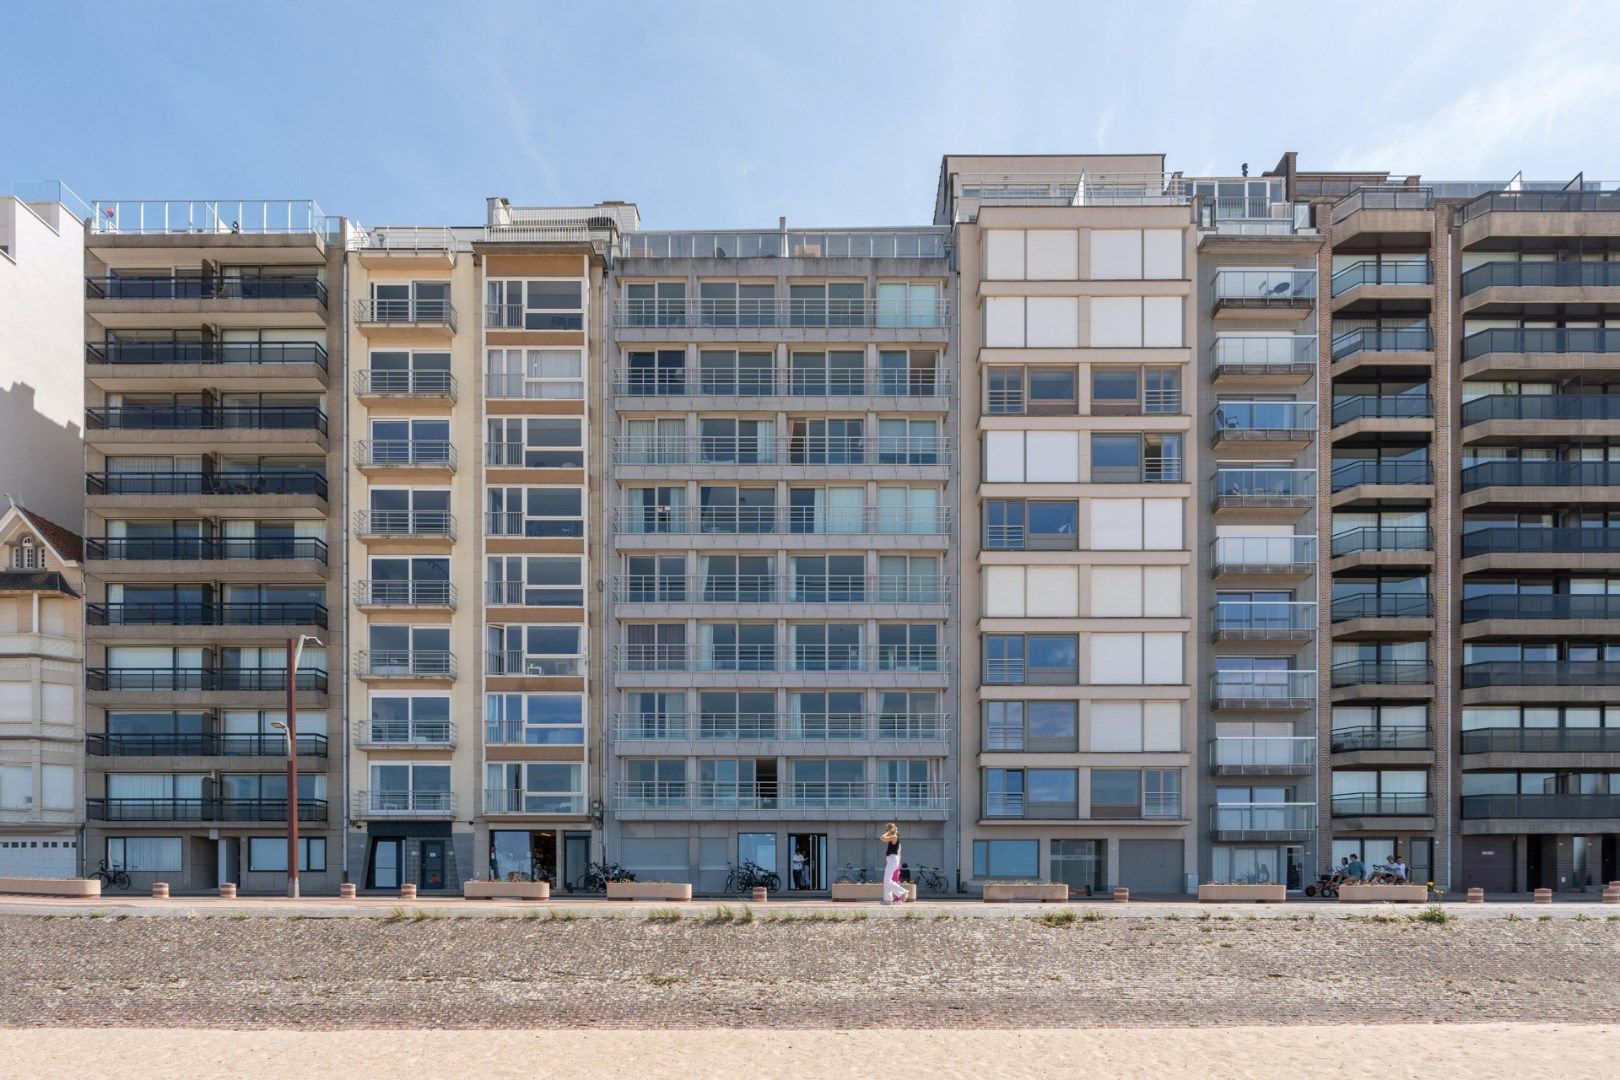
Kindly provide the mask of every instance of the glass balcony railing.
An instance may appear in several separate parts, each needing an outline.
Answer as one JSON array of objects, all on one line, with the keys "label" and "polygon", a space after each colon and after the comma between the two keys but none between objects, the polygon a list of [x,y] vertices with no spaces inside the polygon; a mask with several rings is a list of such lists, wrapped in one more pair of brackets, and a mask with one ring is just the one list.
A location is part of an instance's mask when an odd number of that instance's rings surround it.
[{"label": "glass balcony railing", "polygon": [[87,342],[86,364],[139,365],[253,365],[294,364],[309,365],[324,371],[327,366],[327,353],[324,345],[313,342],[240,342],[128,341]]},{"label": "glass balcony railing", "polygon": [[[1533,794],[1467,795],[1461,798],[1461,815],[1464,820],[1499,819],[1517,819],[1540,820],[1548,819],[1607,820],[1620,820],[1620,794],[1537,793]],[[1603,831],[1611,831],[1615,827],[1610,825]]]},{"label": "glass balcony railing", "polygon": [[1360,328],[1336,334],[1332,341],[1331,356],[1335,362],[1363,352],[1427,352],[1433,348],[1432,331],[1426,326],[1391,328]]},{"label": "glass balcony railing", "polygon": [[947,329],[951,324],[951,304],[947,298],[935,296],[925,298],[879,299],[826,297],[822,298],[619,298],[609,302],[608,316],[616,328],[806,328]]},{"label": "glass balcony railing", "polygon": [[[177,692],[204,692],[229,691],[286,693],[288,672],[283,668],[86,668],[86,689],[92,691]],[[324,693],[327,689],[327,673],[323,670],[300,668],[296,674],[297,690]]]},{"label": "glass balcony railing", "polygon": [[310,537],[199,537],[154,538],[140,537],[111,537],[89,538],[85,540],[87,558],[93,559],[120,560],[180,561],[313,559],[325,564],[328,556],[327,544],[321,539]]},{"label": "glass balcony railing", "polygon": [[1309,373],[1316,365],[1318,340],[1316,335],[1218,334],[1209,352],[1213,374],[1261,374],[1281,372]]},{"label": "glass balcony railing", "polygon": [[846,507],[776,506],[644,507],[625,506],[613,507],[613,525],[618,532],[637,534],[666,533],[849,535],[867,534],[938,535],[949,533],[953,517],[947,507],[897,507],[871,505]]},{"label": "glass balcony railing", "polygon": [[1221,268],[1215,272],[1214,291],[1217,304],[1227,304],[1239,306],[1307,305],[1314,303],[1316,295],[1316,271],[1312,269],[1282,268],[1263,268],[1249,269]]},{"label": "glass balcony railing", "polygon": [[1607,354],[1620,353],[1620,328],[1535,328],[1531,329],[1495,328],[1475,332],[1463,337],[1462,356],[1465,361],[1489,354]]},{"label": "glass balcony railing", "polygon": [[1211,544],[1211,562],[1216,569],[1231,572],[1305,572],[1314,566],[1317,547],[1315,535],[1272,536],[1268,535],[1226,536],[1216,538]]},{"label": "glass balcony railing", "polygon": [[[202,821],[286,823],[288,819],[288,799],[204,798],[86,798],[87,815],[91,820],[114,822],[197,822]],[[324,800],[299,798],[298,813],[301,822],[325,822],[328,817],[328,803]]]},{"label": "glass balcony railing", "polygon": [[182,626],[280,626],[304,625],[327,626],[327,610],[324,604],[308,602],[268,603],[244,602],[214,602],[192,603],[168,602],[115,602],[86,604],[86,618],[89,625],[108,626],[163,625]]},{"label": "glass balcony railing", "polygon": [[1316,491],[1316,472],[1311,469],[1277,468],[1216,468],[1214,494],[1218,501],[1231,504],[1290,505],[1313,498]]},{"label": "glass balcony railing", "polygon": [[1332,409],[1332,425],[1339,426],[1361,419],[1400,419],[1429,418],[1434,415],[1434,400],[1426,394],[1398,394],[1394,395],[1358,395],[1335,397]]},{"label": "glass balcony railing", "polygon": [[324,499],[328,494],[325,474],[299,469],[210,473],[168,471],[146,472],[127,471],[88,473],[86,490],[89,495],[164,496],[209,496],[311,495]]},{"label": "glass balcony railing", "polygon": [[1316,739],[1312,736],[1274,736],[1270,737],[1218,737],[1210,741],[1210,766],[1214,771],[1232,774],[1287,774],[1312,771],[1316,755]]},{"label": "glass balcony railing", "polygon": [[86,409],[86,426],[88,430],[186,431],[204,430],[311,430],[323,435],[327,434],[327,416],[319,406],[216,407],[217,406],[128,406]]},{"label": "glass balcony railing", "polygon": [[1505,727],[1495,728],[1466,729],[1461,732],[1461,752],[1465,754],[1502,753],[1620,753],[1620,728],[1576,727]]},{"label": "glass balcony railing", "polygon": [[777,440],[744,436],[657,437],[623,436],[614,438],[611,451],[616,465],[833,466],[943,466],[951,464],[951,439],[935,436],[882,436],[870,437],[852,436],[800,436]]},{"label": "glass balcony railing", "polygon": [[1245,402],[1223,401],[1213,411],[1212,419],[1216,436],[1275,438],[1290,437],[1314,433],[1316,425],[1316,404],[1312,402]]},{"label": "glass balcony railing", "polygon": [[1464,467],[1461,471],[1462,490],[1466,492],[1492,486],[1547,488],[1552,487],[1595,487],[1620,486],[1620,461],[1488,461]]},{"label": "glass balcony railing", "polygon": [[202,272],[175,271],[171,274],[144,276],[109,274],[104,277],[86,277],[85,297],[92,300],[181,301],[276,301],[312,299],[324,307],[328,301],[326,284],[316,276],[281,276],[215,275]]},{"label": "glass balcony railing", "polygon": [[1620,595],[1598,594],[1520,594],[1497,594],[1466,597],[1461,604],[1461,620],[1465,623],[1489,619],[1530,619],[1611,620],[1620,619]]},{"label": "glass balcony railing", "polygon": [[[287,743],[285,734],[277,732],[91,732],[86,734],[86,752],[93,756],[130,757],[234,756],[286,757]],[[299,756],[328,757],[328,741],[325,735],[300,733],[297,739]]]},{"label": "glass balcony railing", "polygon": [[1331,673],[1332,686],[1343,687],[1362,685],[1425,685],[1434,682],[1433,665],[1425,660],[1353,660],[1334,664]]},{"label": "glass balcony railing", "polygon": [[1403,261],[1395,262],[1372,260],[1361,260],[1335,271],[1331,280],[1332,293],[1335,297],[1361,286],[1422,286],[1433,282],[1432,267],[1426,260]]},{"label": "glass balcony railing", "polygon": [[1240,670],[1218,671],[1211,676],[1211,697],[1217,703],[1232,702],[1289,706],[1299,702],[1315,702],[1317,680],[1315,671],[1287,669],[1265,670]]},{"label": "glass balcony railing", "polygon": [[1422,750],[1433,749],[1432,733],[1425,727],[1360,726],[1332,728],[1330,748],[1334,753],[1366,751]]},{"label": "glass balcony railing", "polygon": [[1497,191],[1482,195],[1463,205],[1459,210],[1458,221],[1464,223],[1487,214],[1501,212],[1548,213],[1609,213],[1620,212],[1620,192],[1599,189],[1595,190],[1551,191]]},{"label": "glass balcony railing", "polygon": [[1334,793],[1331,799],[1332,814],[1337,817],[1348,816],[1426,816],[1433,813],[1433,799],[1426,793]]},{"label": "glass balcony railing", "polygon": [[1362,485],[1419,485],[1433,483],[1433,465],[1427,460],[1385,459],[1339,459],[1333,466],[1331,474],[1331,489],[1336,492]]},{"label": "glass balcony railing", "polygon": [[1333,599],[1331,607],[1331,619],[1335,622],[1366,618],[1428,618],[1434,615],[1434,605],[1432,596],[1426,593],[1374,593],[1370,592],[1337,597]]},{"label": "glass balcony railing", "polygon": [[1620,420],[1620,394],[1511,394],[1485,396],[1466,401],[1462,404],[1462,424],[1468,425],[1494,420],[1533,421],[1566,420],[1589,421],[1605,421]]},{"label": "glass balcony railing", "polygon": [[1461,276],[1461,294],[1465,296],[1485,288],[1496,287],[1550,288],[1555,287],[1620,287],[1620,262],[1555,261],[1551,262],[1489,262],[1465,271]]},{"label": "glass balcony railing", "polygon": [[1467,689],[1497,686],[1620,686],[1620,661],[1604,660],[1534,660],[1496,660],[1466,663],[1462,667],[1462,686]]},{"label": "glass balcony railing", "polygon": [[1334,533],[1331,539],[1331,552],[1333,557],[1370,552],[1433,551],[1433,533],[1428,527],[1379,527],[1365,526]]},{"label": "glass balcony railing", "polygon": [[1434,203],[1434,192],[1429,188],[1367,187],[1355,191],[1333,204],[1330,213],[1331,223],[1337,224],[1359,211],[1415,210],[1420,211],[1433,209]]},{"label": "glass balcony railing", "polygon": [[1536,554],[1620,553],[1620,527],[1492,527],[1464,531],[1462,535],[1462,552],[1464,557],[1495,553]]},{"label": "glass balcony railing", "polygon": [[757,396],[814,397],[845,397],[890,396],[916,398],[949,396],[950,390],[949,373],[943,369],[923,368],[811,368],[801,367],[780,368],[769,367],[687,371],[683,369],[628,369],[613,374],[614,393],[627,397],[692,396],[725,398]]},{"label": "glass balcony railing", "polygon": [[1218,634],[1240,636],[1267,637],[1290,637],[1313,632],[1316,624],[1316,603],[1312,601],[1239,601],[1221,599],[1216,603],[1213,613],[1213,628]]},{"label": "glass balcony railing", "polygon": [[1211,808],[1211,827],[1213,832],[1221,836],[1240,839],[1245,838],[1305,839],[1315,829],[1316,805],[1310,802],[1278,803],[1221,803]]}]

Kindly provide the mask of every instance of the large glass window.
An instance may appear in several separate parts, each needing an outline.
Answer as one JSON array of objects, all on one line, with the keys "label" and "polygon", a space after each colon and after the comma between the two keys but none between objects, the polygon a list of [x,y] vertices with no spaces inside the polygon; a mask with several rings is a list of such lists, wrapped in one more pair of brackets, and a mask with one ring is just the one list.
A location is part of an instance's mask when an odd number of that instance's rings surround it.
[{"label": "large glass window", "polygon": [[[287,840],[285,836],[273,837],[248,837],[248,870],[256,872],[287,872]],[[326,840],[322,837],[299,837],[299,871],[320,872],[326,871]]]},{"label": "large glass window", "polygon": [[1039,877],[1039,841],[1034,839],[1003,839],[999,840],[975,840],[973,846],[973,876],[981,880],[1014,879],[1027,880]]},{"label": "large glass window", "polygon": [[489,744],[522,745],[584,745],[584,699],[580,694],[564,693],[497,694],[486,694],[486,740]]}]

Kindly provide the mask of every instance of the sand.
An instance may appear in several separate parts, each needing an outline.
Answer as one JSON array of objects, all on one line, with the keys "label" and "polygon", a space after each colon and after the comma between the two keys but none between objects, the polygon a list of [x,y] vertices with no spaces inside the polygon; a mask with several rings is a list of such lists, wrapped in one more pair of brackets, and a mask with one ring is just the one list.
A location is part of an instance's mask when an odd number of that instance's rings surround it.
[{"label": "sand", "polygon": [[[720,1077],[760,1080],[890,1076],[1011,1080],[1054,1077],[1234,1078],[1335,1076],[1513,1078],[1549,1073],[1598,1079],[1620,1074],[1620,1026],[1467,1024],[1461,1025],[1403,1025],[951,1031],[701,1030],[631,1031],[337,1031],[146,1029],[0,1029],[0,1078],[74,1078],[109,1070],[121,1080],[251,1077],[417,1076],[542,1077],[552,1080],[630,1076],[638,1080]],[[1331,1064],[1352,1041],[1358,1058],[1382,1062],[1370,1071],[1345,1072]]]}]

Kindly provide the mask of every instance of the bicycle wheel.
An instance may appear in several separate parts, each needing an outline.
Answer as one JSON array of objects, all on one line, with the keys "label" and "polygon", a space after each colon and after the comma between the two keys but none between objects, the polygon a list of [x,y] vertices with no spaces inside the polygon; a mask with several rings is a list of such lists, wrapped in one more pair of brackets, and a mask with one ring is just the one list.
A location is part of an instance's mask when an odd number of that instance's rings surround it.
[{"label": "bicycle wheel", "polygon": [[132,886],[131,880],[127,872],[120,870],[117,873],[114,883],[115,887],[128,891]]},{"label": "bicycle wheel", "polygon": [[779,875],[772,873],[765,876],[760,882],[765,887],[771,892],[779,892],[781,889],[781,883]]}]

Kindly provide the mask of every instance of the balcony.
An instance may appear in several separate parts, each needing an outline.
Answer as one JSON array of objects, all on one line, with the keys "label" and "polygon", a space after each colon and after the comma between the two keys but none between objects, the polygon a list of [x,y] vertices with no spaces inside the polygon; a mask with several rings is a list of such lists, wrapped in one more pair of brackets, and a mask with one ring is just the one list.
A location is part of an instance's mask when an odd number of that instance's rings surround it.
[{"label": "balcony", "polygon": [[1332,797],[1331,805],[1333,817],[1421,817],[1433,815],[1433,799],[1426,793],[1379,793],[1341,794],[1335,793]]},{"label": "balcony", "polygon": [[1614,215],[1620,212],[1620,193],[1610,189],[1610,185],[1589,181],[1576,190],[1541,190],[1493,191],[1478,197],[1458,208],[1457,219],[1461,227],[1461,242],[1465,249],[1493,239],[1512,238],[1525,239],[1549,236],[1613,235],[1616,228]]},{"label": "balcony", "polygon": [[193,235],[205,244],[208,238],[227,240],[243,236],[254,237],[282,235],[324,238],[337,232],[341,219],[324,215],[318,203],[305,199],[246,200],[121,200],[95,201],[92,217],[93,245],[107,243],[110,239],[127,235]]},{"label": "balcony", "polygon": [[1211,378],[1217,384],[1264,385],[1273,383],[1298,386],[1316,374],[1318,339],[1316,335],[1219,333],[1210,350]]},{"label": "balcony", "polygon": [[1336,374],[1362,363],[1428,365],[1432,363],[1433,335],[1428,325],[1392,328],[1361,328],[1334,335],[1331,346],[1331,356]]},{"label": "balcony", "polygon": [[[984,793],[982,819],[986,821],[1081,821],[1077,802],[1042,801],[1029,798],[1024,792],[989,792]],[[1181,800],[1178,792],[1148,793],[1141,803],[1091,803],[1088,820],[1104,820],[1112,822],[1159,822],[1179,819],[1181,815]]]},{"label": "balcony", "polygon": [[[86,734],[86,753],[92,756],[113,757],[197,757],[228,756],[285,757],[287,744],[285,734],[209,732],[205,733],[147,733],[91,732]],[[325,735],[300,733],[297,740],[299,757],[328,757],[328,742]]]},{"label": "balcony", "polygon": [[617,673],[654,672],[792,674],[823,673],[851,674],[896,673],[944,674],[950,670],[950,652],[938,646],[881,646],[875,649],[837,646],[732,646],[707,652],[695,647],[617,645],[612,648],[612,660]]},{"label": "balcony", "polygon": [[447,720],[415,720],[385,721],[374,718],[365,719],[357,718],[355,733],[355,743],[358,748],[377,750],[447,749],[455,745],[455,725]]},{"label": "balcony", "polygon": [[1434,598],[1427,593],[1380,593],[1368,592],[1334,598],[1331,607],[1331,619],[1335,624],[1351,620],[1430,619],[1434,614]]},{"label": "balcony", "polygon": [[[1424,460],[1360,458],[1356,459],[1338,459],[1332,469],[1330,476],[1331,490],[1336,494],[1360,487],[1424,487],[1433,483],[1433,467],[1431,462]],[[1382,493],[1368,493],[1369,497],[1377,497]]]},{"label": "balcony", "polygon": [[1217,467],[1215,474],[1213,508],[1216,512],[1238,510],[1288,511],[1291,516],[1315,506],[1316,474],[1314,469],[1276,468]]},{"label": "balcony", "polygon": [[1433,534],[1431,529],[1417,526],[1395,527],[1364,526],[1332,534],[1331,540],[1331,556],[1335,559],[1358,555],[1389,555],[1389,559],[1365,560],[1369,562],[1419,565],[1433,560],[1427,558],[1413,558],[1402,560],[1402,554],[1432,556],[1433,548]]},{"label": "balcony", "polygon": [[1430,751],[1433,747],[1432,733],[1425,727],[1400,727],[1358,726],[1360,727],[1332,728],[1330,748],[1333,753],[1405,751]]},{"label": "balcony", "polygon": [[91,560],[127,561],[256,561],[311,560],[325,564],[328,560],[328,547],[322,539],[308,537],[195,537],[161,538],[100,537],[85,539],[86,557]]},{"label": "balcony", "polygon": [[1118,483],[1133,484],[1156,483],[1184,483],[1183,460],[1179,457],[1151,456],[1143,459],[1139,464],[1119,466],[1104,466],[1093,464],[1090,477],[1091,483]]},{"label": "balcony", "polygon": [[740,230],[720,232],[630,232],[622,234],[620,258],[681,259],[703,258],[738,259],[790,257],[811,259],[836,258],[945,259],[950,230],[941,228],[913,229],[785,230]]},{"label": "balcony", "polygon": [[1620,394],[1508,394],[1486,396],[1463,402],[1461,411],[1464,439],[1492,441],[1502,437],[1577,438],[1602,435],[1620,436],[1620,398]]},{"label": "balcony", "polygon": [[1316,624],[1316,605],[1314,601],[1236,601],[1223,599],[1218,601],[1214,609],[1212,623],[1215,641],[1304,641],[1314,636]]},{"label": "balcony", "polygon": [[1434,191],[1423,188],[1386,186],[1361,188],[1334,203],[1329,214],[1333,243],[1342,244],[1360,235],[1382,236],[1430,236],[1433,231]]},{"label": "balcony", "polygon": [[274,603],[261,602],[161,603],[92,603],[86,605],[87,624],[94,626],[197,626],[214,627],[237,626],[308,626],[327,627],[327,609],[324,604],[309,602]]},{"label": "balcony", "polygon": [[[1544,620],[1609,621],[1620,620],[1620,595],[1600,594],[1549,594],[1519,593],[1515,594],[1491,594],[1463,598],[1461,609],[1461,620],[1464,624],[1486,620]],[[1584,628],[1569,626],[1547,629],[1549,633],[1567,633],[1602,632],[1603,628]]]},{"label": "balcony", "polygon": [[443,328],[452,333],[457,329],[455,308],[446,300],[379,299],[358,299],[353,302],[353,317],[356,324],[362,327],[414,327]]},{"label": "balcony", "polygon": [[484,812],[491,815],[547,815],[578,816],[587,813],[585,795],[558,794],[529,792],[519,789],[485,789],[484,794]]},{"label": "balcony", "polygon": [[446,650],[361,650],[355,654],[355,670],[362,679],[419,679],[452,680],[458,676],[454,654]]},{"label": "balcony", "polygon": [[1461,732],[1461,754],[1620,754],[1620,728],[1524,727],[1466,729]]},{"label": "balcony", "polygon": [[327,481],[324,474],[301,469],[220,472],[87,472],[86,492],[89,496],[227,497],[288,496],[312,496],[324,502],[327,496]]},{"label": "balcony", "polygon": [[354,384],[355,394],[361,398],[411,398],[442,399],[454,402],[457,396],[457,383],[450,371],[429,370],[361,369],[355,373]]},{"label": "balcony", "polygon": [[357,791],[355,798],[355,817],[370,819],[415,818],[435,819],[454,818],[456,814],[456,798],[452,791]]},{"label": "balcony", "polygon": [[[1468,297],[1486,289],[1583,290],[1603,290],[1620,288],[1620,263],[1609,262],[1562,261],[1548,262],[1486,262],[1461,274],[1461,296]],[[1584,302],[1601,302],[1620,298],[1600,292],[1594,296],[1576,292],[1566,297],[1535,295],[1517,298],[1509,294],[1500,299],[1527,303]]]},{"label": "balcony", "polygon": [[1314,839],[1316,804],[1308,802],[1278,802],[1274,803],[1224,803],[1211,808],[1211,838],[1218,842],[1241,841],[1306,842]]},{"label": "balcony", "polygon": [[781,507],[648,507],[620,506],[612,508],[611,521],[616,532],[636,536],[671,534],[847,536],[876,535],[903,537],[950,535],[953,517],[948,507],[901,508],[869,505],[845,508]]},{"label": "balcony", "polygon": [[439,580],[381,580],[366,579],[355,582],[355,603],[362,608],[433,608],[454,610],[456,606],[456,590],[450,582]]},{"label": "balcony", "polygon": [[1620,527],[1493,527],[1463,531],[1461,538],[1462,556],[1467,559],[1485,556],[1505,556],[1501,558],[1487,558],[1488,568],[1497,566],[1555,570],[1586,566],[1606,570],[1613,562],[1606,557],[1620,553]]},{"label": "balcony", "polygon": [[[1336,428],[1361,421],[1396,421],[1433,419],[1434,413],[1433,399],[1426,394],[1398,394],[1394,395],[1367,395],[1335,396],[1332,409],[1332,425]],[[1371,430],[1427,430],[1430,425],[1360,425]]]},{"label": "balcony", "polygon": [[85,299],[99,301],[282,301],[314,300],[323,308],[327,303],[327,287],[316,275],[291,276],[213,275],[198,271],[176,271],[168,276],[120,276],[110,272],[106,277],[86,277]]},{"label": "balcony", "polygon": [[[690,371],[682,369],[620,370],[612,374],[613,393],[630,399],[699,397],[726,400],[761,398],[850,398],[883,397],[904,399],[901,408],[914,399],[947,399],[953,394],[948,369],[768,367]],[[943,402],[928,401],[928,407],[942,406]],[[643,407],[634,403],[624,403],[631,408]]]},{"label": "balcony", "polygon": [[1256,444],[1272,447],[1302,448],[1312,442],[1316,429],[1316,406],[1314,402],[1263,402],[1221,401],[1212,413],[1212,444],[1218,448],[1231,448],[1244,445]]},{"label": "balcony", "polygon": [[1433,664],[1425,660],[1357,660],[1333,664],[1330,684],[1335,688],[1366,686],[1428,687],[1434,680]]},{"label": "balcony", "polygon": [[[218,822],[284,824],[288,821],[288,799],[254,799],[213,797],[207,798],[86,798],[87,817],[92,820],[114,822]],[[301,822],[324,822],[328,820],[328,803],[324,800],[299,798],[298,813]]]},{"label": "balcony", "polygon": [[1317,278],[1315,269],[1284,268],[1224,269],[1216,270],[1214,282],[1214,313],[1216,318],[1237,317],[1252,319],[1279,318],[1296,321],[1307,315],[1316,302]]},{"label": "balcony", "polygon": [[[1620,817],[1620,794],[1535,793],[1530,794],[1464,795],[1461,800],[1461,817],[1464,822],[1487,822],[1493,820],[1520,822],[1557,820],[1584,821],[1604,820],[1610,823],[1595,831],[1613,832]],[[1564,830],[1553,827],[1526,829],[1521,825],[1502,832],[1552,832]],[[1464,833],[1496,830],[1472,830],[1465,824]]]},{"label": "balcony", "polygon": [[454,445],[447,441],[407,440],[358,440],[355,444],[355,463],[360,469],[374,468],[442,470],[452,472],[456,470],[456,453]]},{"label": "balcony", "polygon": [[[322,344],[311,342],[296,343],[246,342],[180,342],[109,341],[86,343],[86,366],[106,365],[114,368],[180,366],[222,366],[232,370],[259,367],[306,367],[324,374],[327,368],[327,351]],[[153,372],[165,378],[178,377],[176,372]]]},{"label": "balcony", "polygon": [[1291,737],[1218,737],[1210,741],[1209,771],[1216,775],[1251,775],[1274,776],[1303,775],[1314,771],[1316,754],[1316,739],[1312,736]]},{"label": "balcony", "polygon": [[327,416],[319,406],[297,406],[226,407],[208,406],[127,406],[86,410],[86,431],[148,432],[161,433],[230,431],[243,433],[236,436],[238,441],[272,441],[267,434],[273,432],[315,432],[324,437],[327,433]]},{"label": "balcony", "polygon": [[1317,547],[1315,535],[1274,536],[1266,535],[1217,537],[1211,544],[1211,564],[1214,575],[1239,574],[1286,575],[1300,576],[1314,573]]},{"label": "balcony", "polygon": [[587,662],[584,656],[551,656],[526,654],[520,651],[508,650],[486,652],[486,674],[491,676],[526,677],[580,677],[586,674]]},{"label": "balcony", "polygon": [[409,510],[356,511],[355,520],[356,533],[363,539],[396,539],[403,538],[456,540],[455,518],[449,511]]},{"label": "balcony", "polygon": [[[951,715],[936,713],[856,713],[852,714],[620,714],[609,717],[610,729],[616,742],[650,742],[654,743],[768,741],[918,743],[947,742],[955,734]],[[493,744],[506,742],[493,731],[486,742]]]},{"label": "balcony", "polygon": [[951,465],[951,439],[929,436],[806,436],[772,440],[744,437],[666,437],[616,436],[610,445],[614,465],[625,467],[666,466],[699,466],[722,469],[764,467],[943,467]]},{"label": "balcony", "polygon": [[[285,668],[155,668],[147,669],[94,667],[85,669],[86,689],[90,691],[161,692],[219,692],[286,693],[288,680]],[[296,672],[297,692],[327,693],[327,673],[322,670],[302,668]]]},{"label": "balcony", "polygon": [[1613,371],[1620,362],[1620,328],[1594,328],[1536,328],[1532,329],[1492,328],[1469,334],[1462,339],[1462,375],[1466,378],[1535,376],[1549,373],[1562,378],[1570,372],[1592,371],[1599,374]]},{"label": "balcony", "polygon": [[1567,660],[1524,661],[1498,660],[1466,663],[1461,668],[1463,689],[1474,689],[1500,686],[1523,687],[1607,687],[1620,686],[1620,661],[1598,660],[1571,661]]},{"label": "balcony", "polygon": [[1465,500],[1465,506],[1494,501],[1556,502],[1587,501],[1599,502],[1620,500],[1620,490],[1610,495],[1600,492],[1584,495],[1575,491],[1550,489],[1620,488],[1620,462],[1608,461],[1489,461],[1462,468],[1461,473],[1461,488],[1464,494],[1491,487],[1524,489],[1505,493],[1488,493],[1488,498]]},{"label": "balcony", "polygon": [[1298,710],[1315,707],[1318,673],[1306,670],[1283,669],[1279,670],[1239,670],[1217,671],[1211,676],[1210,695],[1212,707],[1218,709],[1265,709]]},{"label": "balcony", "polygon": [[[1398,299],[1428,296],[1427,286],[1433,283],[1432,267],[1427,260],[1399,261],[1381,261],[1374,258],[1355,262],[1334,272],[1331,282],[1331,293],[1335,300],[1353,293],[1352,300],[1375,299]],[[1335,302],[1336,309],[1346,305]]]},{"label": "balcony", "polygon": [[770,783],[744,783],[669,781],[617,781],[611,786],[614,810],[644,818],[722,812],[786,818],[814,814],[817,819],[850,819],[872,813],[897,817],[918,816],[941,820],[950,807],[950,785],[942,782],[893,783],[844,782]]},{"label": "balcony", "polygon": [[[714,340],[740,340],[758,337],[763,330],[817,331],[869,329],[903,331],[902,338],[943,338],[953,321],[950,301],[942,297],[931,299],[807,298],[635,299],[621,297],[608,300],[607,316],[612,327],[626,329],[650,328],[665,337],[670,330],[702,330]],[[829,340],[844,336],[803,333],[788,336],[799,341],[823,336]]]},{"label": "balcony", "polygon": [[629,577],[614,582],[612,600],[622,604],[949,604],[955,592],[948,577],[925,575],[822,576],[718,575],[686,577]]}]

